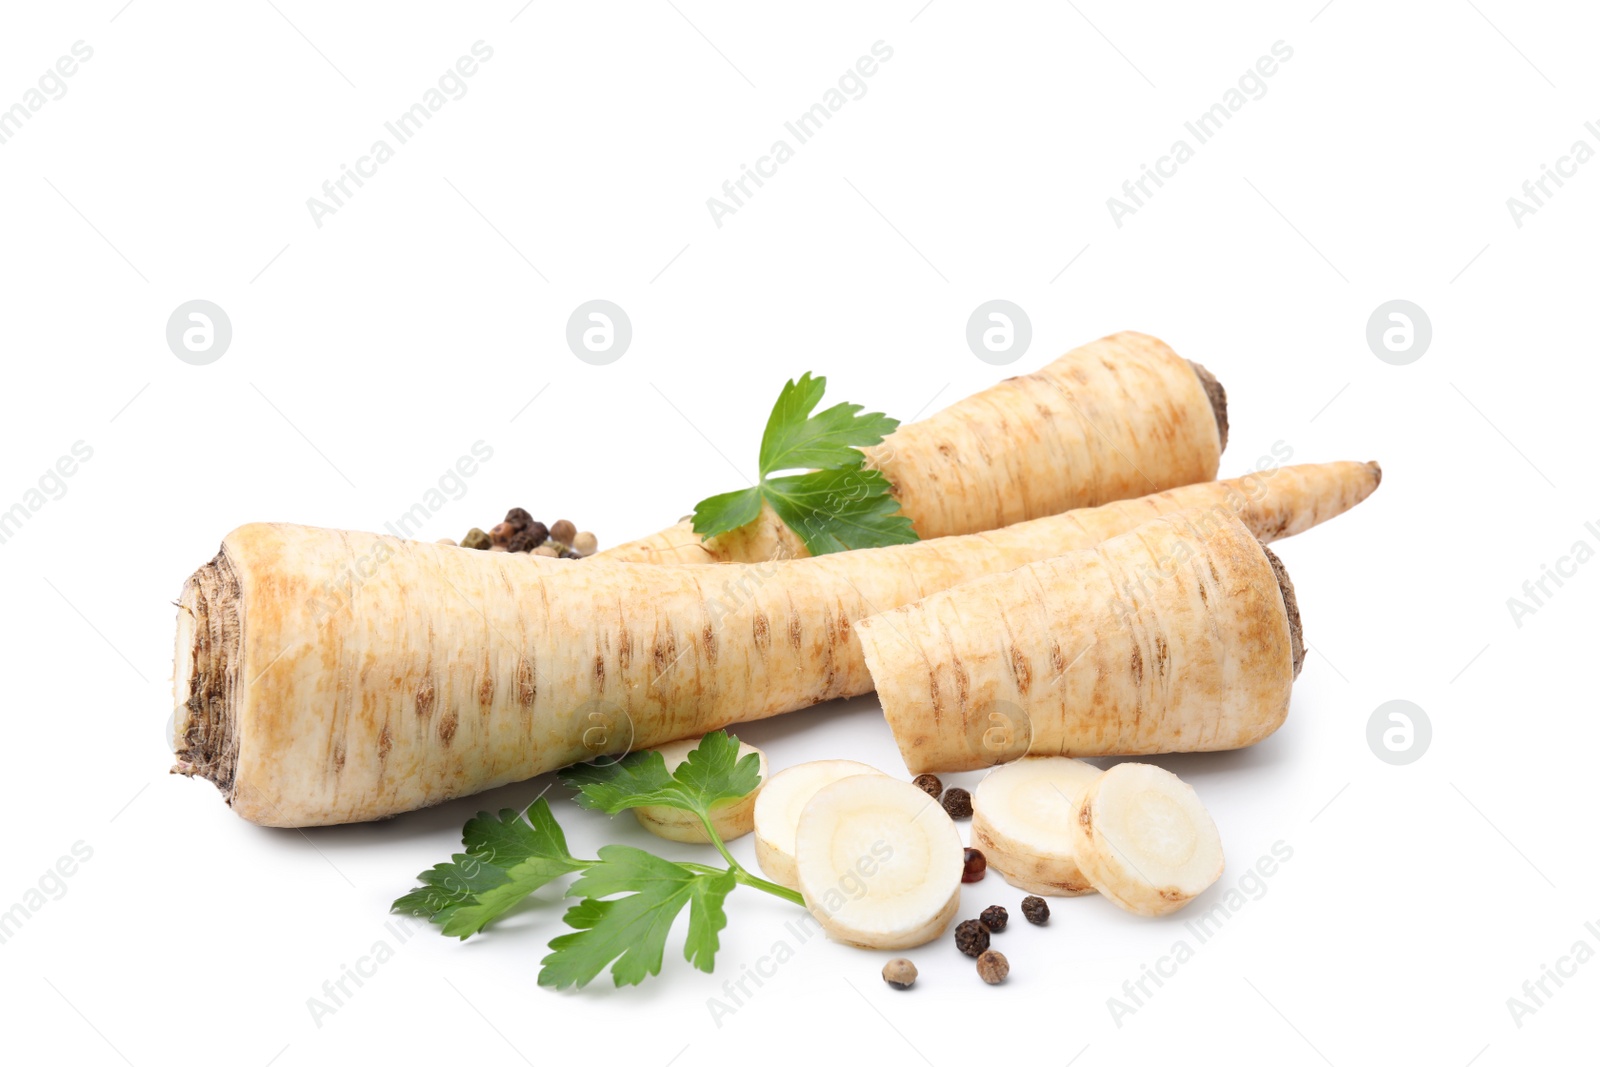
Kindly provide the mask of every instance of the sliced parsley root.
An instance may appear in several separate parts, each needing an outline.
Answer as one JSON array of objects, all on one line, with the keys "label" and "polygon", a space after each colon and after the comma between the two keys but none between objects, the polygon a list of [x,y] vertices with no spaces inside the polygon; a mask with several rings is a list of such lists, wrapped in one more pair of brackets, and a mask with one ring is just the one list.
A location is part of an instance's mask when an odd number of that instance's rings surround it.
[{"label": "sliced parsley root", "polygon": [[542,963],[538,984],[559,988],[586,985],[609,966],[616,986],[633,985],[661,972],[666,938],[679,912],[690,910],[683,955],[695,968],[710,973],[727,918],[723,903],[737,884],[749,885],[803,906],[800,894],[750,874],[731,855],[715,830],[715,813],[730,802],[753,794],[761,782],[759,755],[741,755],[738,740],[721,731],[708,735],[670,772],[659,750],[636,752],[620,760],[572,767],[561,778],[577,788],[579,805],[611,814],[643,807],[680,811],[698,821],[727,864],[726,868],[668,860],[630,846],[604,845],[595,860],[576,859],[568,850],[563,834],[543,797],[529,807],[526,819],[508,808],[495,817],[483,812],[465,825],[463,852],[419,875],[422,885],[393,902],[393,911],[429,918],[446,934],[465,938],[482,930],[536,890],[564,874],[582,872],[565,893],[580,900],[563,918],[574,931],[554,938]]}]

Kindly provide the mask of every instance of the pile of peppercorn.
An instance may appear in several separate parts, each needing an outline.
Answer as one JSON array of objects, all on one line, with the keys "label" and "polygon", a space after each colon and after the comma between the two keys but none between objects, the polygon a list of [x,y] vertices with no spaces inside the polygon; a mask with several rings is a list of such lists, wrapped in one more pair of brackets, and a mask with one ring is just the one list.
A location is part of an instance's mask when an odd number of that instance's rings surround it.
[{"label": "pile of peppercorn", "polygon": [[[591,532],[577,530],[572,522],[563,518],[548,526],[532,518],[529,512],[518,506],[507,511],[505,519],[486,532],[474,526],[463,538],[459,547],[492,551],[522,552],[541,556],[568,559],[579,559],[593,554],[598,548],[597,537]],[[441,538],[439,543],[455,545],[453,539]]]}]

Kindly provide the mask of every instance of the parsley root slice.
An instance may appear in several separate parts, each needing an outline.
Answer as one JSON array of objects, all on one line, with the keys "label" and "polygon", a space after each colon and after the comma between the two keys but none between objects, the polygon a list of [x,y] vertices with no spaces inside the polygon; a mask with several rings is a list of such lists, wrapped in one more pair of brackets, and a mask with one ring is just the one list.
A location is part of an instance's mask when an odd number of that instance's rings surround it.
[{"label": "parsley root slice", "polygon": [[1305,651],[1293,586],[1276,557],[1230,512],[1214,510],[1167,515],[1096,546],[968,583],[856,623],[856,627],[879,699],[906,764],[913,773],[974,769],[1027,755],[1094,756],[1225,750],[1252,745],[1283,723]]},{"label": "parsley root slice", "polygon": [[1176,911],[1218,880],[1224,868],[1224,855],[1217,827],[1191,787],[1163,768],[1127,762],[1111,768],[1090,783],[1080,801],[1076,818],[1070,820],[1078,862],[1088,879],[1100,893],[1124,909],[1141,915],[1158,916]]},{"label": "parsley root slice", "polygon": [[1191,502],[1242,515],[1267,540],[1298,532],[1356,505],[1379,483],[1376,464],[1341,463],[1287,468],[1037,520],[989,533],[764,564],[641,567],[564,561],[282,524],[250,524],[228,534],[218,555],[189,578],[179,598],[175,675],[175,772],[212,780],[241,817],[266,825],[307,826],[370,820],[436,804],[603,755],[656,745],[873,689],[855,629],[856,621],[958,584],[1094,544]]},{"label": "parsley root slice", "polygon": [[[1205,369],[1182,358],[1158,338],[1123,331],[1073,350],[1031,374],[1006,379],[919,422],[899,426],[878,443],[862,447],[866,472],[881,471],[892,499],[921,539],[980,532],[1050,515],[1214,479],[1227,437],[1226,399],[1222,387]],[[760,495],[747,490],[721,502],[726,510],[735,496],[748,506],[737,515],[739,528],[703,540],[687,520],[654,535],[601,552],[597,556],[630,562],[755,562],[812,555],[788,516],[760,503]]]},{"label": "parsley root slice", "polygon": [[[754,808],[767,780],[767,757],[763,751],[741,741],[736,752],[739,759],[753,754],[757,757],[761,784],[741,796],[722,801],[710,807],[708,817],[717,836],[726,842],[748,834],[754,829]],[[665,805],[641,805],[632,809],[638,821],[646,830],[665,839],[690,843],[710,843],[711,839],[697,813]],[[675,771],[701,743],[702,738],[697,737],[656,747],[669,774]]]},{"label": "parsley root slice", "polygon": [[904,949],[927,943],[942,934],[960,906],[963,851],[954,823],[927,793],[905,781],[878,774],[848,776],[823,787],[804,805],[797,829],[795,854],[801,894],[814,917],[832,939],[870,949]]},{"label": "parsley root slice", "polygon": [[1000,873],[1009,884],[1030,893],[1052,896],[1074,896],[1094,892],[1075,859],[1072,827],[1083,792],[1101,773],[1099,768],[1079,760],[1062,757],[1024,758],[992,770],[973,793],[972,844],[983,852],[988,865]]},{"label": "parsley root slice", "polygon": [[843,778],[864,774],[882,774],[878,770],[862,763],[848,760],[823,760],[804,763],[785,769],[766,782],[754,804],[755,855],[761,870],[774,882],[793,889],[799,888],[795,857],[796,836],[800,815],[806,804],[821,788]]}]

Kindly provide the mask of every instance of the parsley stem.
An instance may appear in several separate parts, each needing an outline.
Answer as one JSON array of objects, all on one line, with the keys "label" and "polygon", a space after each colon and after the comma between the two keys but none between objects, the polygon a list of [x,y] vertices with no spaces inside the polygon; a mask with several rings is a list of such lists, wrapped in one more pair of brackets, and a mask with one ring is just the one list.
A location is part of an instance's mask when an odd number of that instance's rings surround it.
[{"label": "parsley stem", "polygon": [[707,815],[703,813],[697,813],[700,820],[710,840],[728,864],[736,879],[741,884],[748,885],[801,906],[805,906],[803,898],[798,892],[756,876],[747,871],[732,855],[715,830]]}]

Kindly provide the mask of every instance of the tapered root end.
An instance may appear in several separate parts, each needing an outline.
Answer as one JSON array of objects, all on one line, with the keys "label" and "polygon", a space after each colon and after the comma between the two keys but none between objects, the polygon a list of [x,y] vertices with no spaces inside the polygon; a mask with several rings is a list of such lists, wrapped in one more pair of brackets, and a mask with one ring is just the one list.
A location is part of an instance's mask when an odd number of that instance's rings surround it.
[{"label": "tapered root end", "polygon": [[1220,382],[1202,365],[1193,361],[1188,361],[1201,382],[1211,406],[1218,431],[1222,450],[1226,449],[1229,433],[1226,391]]},{"label": "tapered root end", "polygon": [[174,678],[174,749],[177,760],[171,772],[208,779],[231,801],[239,753],[234,714],[240,683],[236,675],[241,643],[241,591],[234,567],[222,551],[187,580],[179,602]]},{"label": "tapered root end", "polygon": [[1382,469],[1380,465],[1377,461],[1370,461],[1366,464],[1371,471],[1373,476],[1373,488],[1375,489],[1381,484],[1382,478]]},{"label": "tapered root end", "polygon": [[1280,558],[1263,542],[1260,546],[1271,566],[1279,587],[1286,612],[1290,630],[1293,670],[1293,675],[1296,680],[1301,672],[1305,655],[1302,622],[1293,584]]}]

